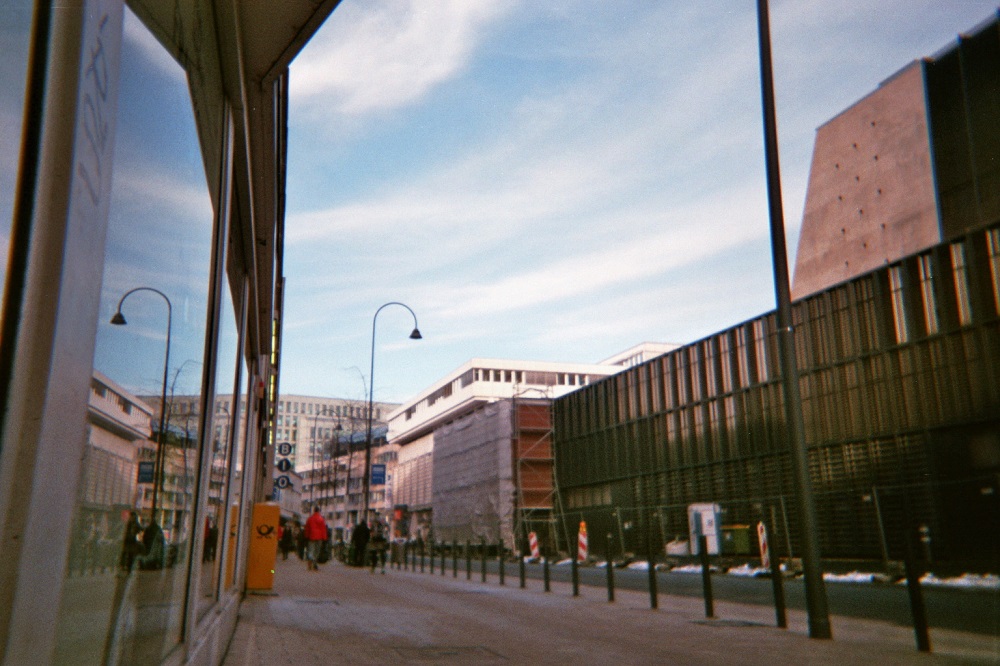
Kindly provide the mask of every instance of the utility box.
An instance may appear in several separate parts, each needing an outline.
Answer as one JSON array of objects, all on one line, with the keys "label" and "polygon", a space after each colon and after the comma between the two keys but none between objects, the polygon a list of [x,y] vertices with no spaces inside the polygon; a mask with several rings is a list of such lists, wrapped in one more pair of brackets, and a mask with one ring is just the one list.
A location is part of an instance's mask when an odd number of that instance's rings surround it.
[{"label": "utility box", "polygon": [[248,590],[271,590],[273,586],[274,572],[278,542],[278,531],[280,516],[280,506],[273,502],[255,503],[253,510],[249,549],[246,585]]},{"label": "utility box", "polygon": [[721,528],[722,543],[721,548],[723,554],[732,555],[748,555],[752,554],[751,545],[756,543],[755,535],[751,536],[753,531],[749,525],[723,525]]},{"label": "utility box", "polygon": [[720,555],[720,534],[719,529],[720,507],[718,503],[696,503],[688,506],[689,534],[692,554],[699,554],[699,537],[706,536],[708,555]]}]

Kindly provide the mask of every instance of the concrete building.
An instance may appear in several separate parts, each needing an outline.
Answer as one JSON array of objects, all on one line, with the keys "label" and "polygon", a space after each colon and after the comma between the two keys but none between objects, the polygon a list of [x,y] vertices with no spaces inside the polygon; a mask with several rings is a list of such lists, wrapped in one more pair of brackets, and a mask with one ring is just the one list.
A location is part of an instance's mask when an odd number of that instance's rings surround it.
[{"label": "concrete building", "polygon": [[649,343],[615,356],[608,363],[592,364],[472,359],[388,415],[390,443],[399,447],[394,500],[395,531],[401,535],[446,541],[504,543],[506,548],[517,548],[531,530],[541,534],[548,543],[554,543],[552,512],[556,496],[552,478],[551,428],[548,406],[551,400],[620,371],[636,360],[655,353],[663,347]]},{"label": "concrete building", "polygon": [[155,444],[150,441],[152,412],[144,403],[102,373],[94,372],[88,403],[88,433],[81,474],[81,508],[71,538],[67,567],[70,575],[85,575],[100,571],[115,571],[119,559],[118,535],[131,510],[148,510],[148,486],[137,482],[138,464],[140,460],[152,461]]},{"label": "concrete building", "polygon": [[932,56],[911,63],[883,82],[877,89],[817,129],[794,273],[793,298],[804,297],[988,225],[1000,215],[1000,136],[996,123],[996,109],[1000,107],[1000,51],[995,18],[959,37],[957,43]]}]

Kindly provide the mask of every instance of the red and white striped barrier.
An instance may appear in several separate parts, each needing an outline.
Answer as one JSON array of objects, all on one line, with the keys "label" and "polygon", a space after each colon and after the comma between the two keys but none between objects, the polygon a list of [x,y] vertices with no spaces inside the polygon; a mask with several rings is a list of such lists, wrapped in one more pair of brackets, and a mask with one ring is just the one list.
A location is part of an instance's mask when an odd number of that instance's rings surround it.
[{"label": "red and white striped barrier", "polygon": [[532,558],[536,559],[540,558],[540,553],[537,536],[535,532],[530,532],[528,536],[529,536],[529,545],[531,556]]},{"label": "red and white striped barrier", "polygon": [[586,561],[588,557],[588,543],[587,530],[585,521],[581,521],[579,527],[577,560],[581,562]]}]

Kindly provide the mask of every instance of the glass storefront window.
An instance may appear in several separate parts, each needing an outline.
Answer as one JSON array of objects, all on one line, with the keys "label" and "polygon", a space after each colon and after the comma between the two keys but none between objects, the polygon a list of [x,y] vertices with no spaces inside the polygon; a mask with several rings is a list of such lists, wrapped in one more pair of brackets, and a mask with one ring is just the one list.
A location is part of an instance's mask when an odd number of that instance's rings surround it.
[{"label": "glass storefront window", "polygon": [[3,19],[0,23],[0,51],[4,54],[0,62],[0,155],[5,156],[0,162],[0,295],[5,291],[7,278],[9,249],[14,203],[14,196],[18,173],[20,152],[26,76],[32,8],[31,3],[4,4]]},{"label": "glass storefront window", "polygon": [[[89,433],[57,631],[56,663],[159,663],[176,647],[181,637],[188,575],[195,538],[195,496],[206,412],[203,383],[214,213],[203,168],[203,162],[185,72],[132,13],[125,10],[119,98],[107,240],[89,417]],[[173,396],[181,396],[188,409],[173,409]]]},{"label": "glass storefront window", "polygon": [[224,558],[220,556],[220,533],[226,533],[226,507],[229,503],[230,483],[234,445],[239,439],[239,388],[241,381],[240,331],[227,276],[221,290],[222,307],[216,373],[216,404],[210,440],[209,477],[208,495],[203,528],[203,545],[201,557],[200,591],[197,614],[199,619],[217,598]]}]

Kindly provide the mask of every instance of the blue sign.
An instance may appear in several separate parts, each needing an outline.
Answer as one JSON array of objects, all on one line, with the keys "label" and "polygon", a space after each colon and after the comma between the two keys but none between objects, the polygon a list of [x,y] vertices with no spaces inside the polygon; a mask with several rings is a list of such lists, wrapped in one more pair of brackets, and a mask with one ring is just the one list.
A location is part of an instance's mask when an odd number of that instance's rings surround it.
[{"label": "blue sign", "polygon": [[384,485],[386,481],[386,464],[374,464],[371,468],[371,485]]},{"label": "blue sign", "polygon": [[150,461],[140,461],[138,464],[138,470],[137,483],[152,483],[154,480],[154,462]]}]

